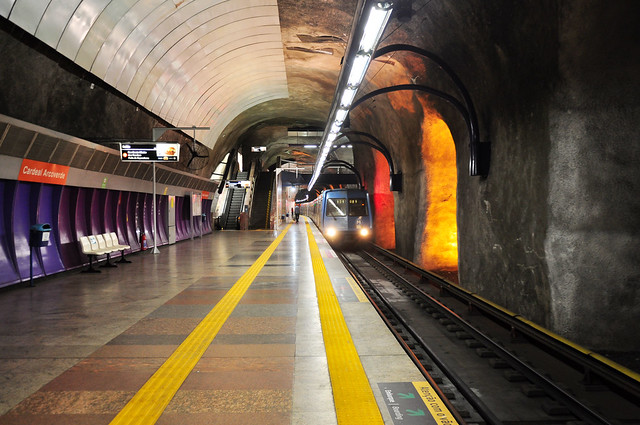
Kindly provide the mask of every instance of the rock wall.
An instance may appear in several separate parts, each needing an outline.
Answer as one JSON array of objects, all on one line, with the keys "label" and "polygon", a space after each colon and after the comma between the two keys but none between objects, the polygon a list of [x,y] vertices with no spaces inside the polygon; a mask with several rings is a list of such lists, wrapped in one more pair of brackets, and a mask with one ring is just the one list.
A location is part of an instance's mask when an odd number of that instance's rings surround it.
[{"label": "rock wall", "polygon": [[[448,123],[457,148],[459,273],[462,285],[577,342],[595,349],[640,350],[640,337],[630,329],[640,320],[640,141],[637,136],[640,119],[640,26],[635,22],[640,6],[634,1],[573,1],[522,1],[430,2],[405,23],[393,22],[397,26],[383,44],[408,43],[436,53],[454,69],[469,90],[479,117],[481,140],[491,142],[491,170],[486,178],[468,176],[468,133],[459,113],[436,96],[428,96],[429,102]],[[425,174],[416,156],[422,118],[424,112],[414,94],[400,106],[383,96],[360,107],[369,110],[351,121],[387,142],[404,175],[404,191],[395,195],[397,251],[409,259],[418,259],[424,207]],[[370,71],[366,92],[385,85],[415,83],[434,87],[453,95],[457,93],[446,76],[429,61],[395,52],[385,70]]]}]

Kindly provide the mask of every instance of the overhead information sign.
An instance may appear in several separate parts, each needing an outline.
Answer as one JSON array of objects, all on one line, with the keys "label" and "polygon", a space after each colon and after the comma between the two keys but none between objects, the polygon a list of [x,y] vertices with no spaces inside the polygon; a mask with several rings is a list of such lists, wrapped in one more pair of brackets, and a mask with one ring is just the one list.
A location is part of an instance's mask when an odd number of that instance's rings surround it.
[{"label": "overhead information sign", "polygon": [[180,143],[154,143],[150,142],[148,143],[120,143],[120,156],[122,161],[158,162],[175,162],[179,161]]}]

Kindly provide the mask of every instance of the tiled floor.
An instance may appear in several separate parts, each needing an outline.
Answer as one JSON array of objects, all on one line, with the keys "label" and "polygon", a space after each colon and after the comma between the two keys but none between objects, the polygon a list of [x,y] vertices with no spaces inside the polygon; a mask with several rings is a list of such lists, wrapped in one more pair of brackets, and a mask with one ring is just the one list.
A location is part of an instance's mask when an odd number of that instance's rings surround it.
[{"label": "tiled floor", "polygon": [[[0,292],[1,343],[0,350],[0,424],[108,424],[272,242],[276,235],[267,231],[226,231],[160,248],[160,254],[142,253],[130,256],[133,262],[94,276],[71,272],[41,281],[33,288],[20,287]],[[305,227],[302,223],[293,225],[158,420],[157,424],[337,424],[335,415]],[[414,367],[368,303],[358,302],[346,280],[347,274],[319,234],[315,234],[353,338],[386,422],[392,423],[380,398],[377,382],[423,380]]]}]

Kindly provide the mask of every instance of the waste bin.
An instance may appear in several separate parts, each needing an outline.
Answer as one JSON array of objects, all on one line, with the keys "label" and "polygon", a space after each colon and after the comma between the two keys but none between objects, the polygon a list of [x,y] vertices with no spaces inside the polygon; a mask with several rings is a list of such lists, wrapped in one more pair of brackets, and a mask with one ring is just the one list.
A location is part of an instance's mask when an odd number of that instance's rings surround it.
[{"label": "waste bin", "polygon": [[41,223],[30,226],[30,232],[29,247],[43,247],[48,245],[49,243],[51,228],[50,224],[46,223]]}]

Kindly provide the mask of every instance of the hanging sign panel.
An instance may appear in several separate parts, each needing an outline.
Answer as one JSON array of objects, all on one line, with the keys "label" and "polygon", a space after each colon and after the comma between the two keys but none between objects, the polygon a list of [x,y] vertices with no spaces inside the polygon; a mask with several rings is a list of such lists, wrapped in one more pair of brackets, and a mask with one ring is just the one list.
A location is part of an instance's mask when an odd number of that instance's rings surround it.
[{"label": "hanging sign panel", "polygon": [[37,182],[61,185],[65,185],[68,175],[70,167],[66,166],[27,159],[23,159],[17,179],[21,181]]},{"label": "hanging sign panel", "polygon": [[120,143],[120,157],[122,161],[160,162],[175,162],[179,161],[180,143],[153,143]]}]

